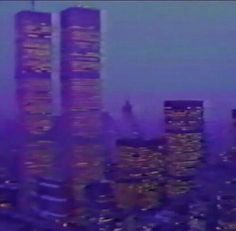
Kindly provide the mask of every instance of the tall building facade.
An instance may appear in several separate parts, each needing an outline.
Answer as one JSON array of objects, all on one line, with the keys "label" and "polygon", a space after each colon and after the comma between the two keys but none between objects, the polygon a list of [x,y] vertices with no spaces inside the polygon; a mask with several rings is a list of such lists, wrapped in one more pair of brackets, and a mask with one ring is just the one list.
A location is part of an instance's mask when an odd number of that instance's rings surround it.
[{"label": "tall building facade", "polygon": [[115,189],[118,207],[128,210],[139,209],[148,209],[156,207],[160,205],[164,194],[163,187],[165,180],[165,141],[161,139],[154,140],[132,139],[121,139],[117,141],[118,155],[117,169],[115,175],[115,180],[116,184]]},{"label": "tall building facade", "polygon": [[[101,151],[102,153],[102,143],[101,145],[102,131],[101,114],[102,106],[100,69],[101,63],[100,51],[101,23],[99,10],[77,7],[72,7],[61,12],[61,87],[63,123],[67,129],[68,139],[69,153],[71,153],[71,161],[70,165],[72,182],[75,199],[78,204],[84,200],[84,187],[92,181],[101,179],[103,172]],[[78,217],[81,212],[76,209],[75,216]],[[82,208],[79,204],[76,208]]]},{"label": "tall building facade", "polygon": [[195,187],[194,181],[194,177],[196,170],[200,163],[203,156],[203,143],[202,145],[203,137],[203,101],[180,101],[165,101],[164,105],[165,121],[165,125],[167,144],[167,150],[168,154],[167,161],[167,168],[168,178],[167,191],[169,198],[186,192]]},{"label": "tall building facade", "polygon": [[50,132],[52,125],[52,102],[51,79],[51,34],[52,30],[51,21],[51,15],[48,13],[29,11],[21,11],[15,15],[16,46],[15,74],[17,85],[17,92],[16,92],[18,104],[20,122],[22,126],[25,139],[20,155],[20,172],[21,188],[20,205],[23,210],[27,210],[33,206],[32,192],[34,183],[36,177],[50,174],[53,158],[53,142],[50,136]]}]

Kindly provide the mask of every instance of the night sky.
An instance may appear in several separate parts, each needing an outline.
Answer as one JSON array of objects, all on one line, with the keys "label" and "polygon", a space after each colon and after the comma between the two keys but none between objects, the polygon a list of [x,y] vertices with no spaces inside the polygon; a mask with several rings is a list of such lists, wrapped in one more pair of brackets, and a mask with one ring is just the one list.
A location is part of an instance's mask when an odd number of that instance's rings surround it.
[{"label": "night sky", "polygon": [[[106,15],[104,42],[104,66],[103,70],[104,86],[104,96],[105,108],[117,115],[124,100],[128,97],[135,105],[135,110],[142,119],[152,121],[162,119],[162,102],[166,99],[200,99],[205,100],[207,119],[213,121],[219,121],[219,125],[230,121],[230,109],[236,106],[236,2],[205,2],[201,1],[189,2],[151,2],[119,1],[113,2],[105,1],[85,2],[84,4],[104,10]],[[0,41],[0,97],[0,113],[4,116],[15,116],[14,93],[15,89],[14,76],[14,31],[13,16],[17,11],[30,9],[30,1],[0,1],[0,20],[1,24]],[[36,10],[58,12],[67,7],[77,5],[80,1],[36,1]]]}]

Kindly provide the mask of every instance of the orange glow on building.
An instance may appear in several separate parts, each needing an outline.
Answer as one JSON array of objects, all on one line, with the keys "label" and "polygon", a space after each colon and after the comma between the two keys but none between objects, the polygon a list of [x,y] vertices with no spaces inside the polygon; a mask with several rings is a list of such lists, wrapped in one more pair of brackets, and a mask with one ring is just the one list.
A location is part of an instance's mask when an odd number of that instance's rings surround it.
[{"label": "orange glow on building", "polygon": [[195,186],[193,181],[193,177],[196,172],[197,168],[201,163],[201,160],[203,156],[203,101],[166,101],[164,110],[165,116],[167,147],[168,154],[167,157],[167,170],[168,176],[167,193],[169,197],[173,197],[177,195],[186,193]]},{"label": "orange glow on building", "polygon": [[32,195],[36,177],[43,176],[50,174],[52,169],[54,158],[53,148],[54,144],[50,134],[52,127],[52,99],[51,76],[51,47],[52,49],[51,40],[52,27],[51,20],[51,15],[47,13],[23,11],[15,15],[16,45],[16,62],[15,75],[17,83],[17,99],[19,111],[19,117],[23,126],[24,130],[25,141],[21,156],[20,169],[21,186],[20,195],[20,207],[25,211],[30,211],[32,204]]},{"label": "orange glow on building", "polygon": [[118,151],[119,154],[115,179],[115,188],[116,196],[118,204],[121,208],[130,209],[135,208],[146,209],[151,208],[157,206],[161,203],[161,199],[163,195],[163,186],[165,174],[165,151],[164,144],[163,140],[153,140],[131,139],[123,139],[117,141]]},{"label": "orange glow on building", "polygon": [[75,203],[78,203],[74,212],[76,219],[81,218],[83,213],[83,209],[80,205],[84,199],[84,189],[86,185],[94,181],[102,178],[103,174],[102,144],[101,140],[102,136],[102,123],[101,119],[102,105],[101,83],[100,72],[101,67],[100,58],[100,12],[97,10],[78,7],[72,7],[61,12],[61,81],[62,109],[64,121],[67,129],[70,146],[69,151],[71,155],[70,167],[72,174],[72,180]]}]

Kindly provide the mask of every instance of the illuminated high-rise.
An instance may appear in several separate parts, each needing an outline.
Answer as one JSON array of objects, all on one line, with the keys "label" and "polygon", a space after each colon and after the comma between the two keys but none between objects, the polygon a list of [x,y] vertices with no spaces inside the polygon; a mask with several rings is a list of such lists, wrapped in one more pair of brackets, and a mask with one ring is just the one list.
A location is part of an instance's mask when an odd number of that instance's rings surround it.
[{"label": "illuminated high-rise", "polygon": [[50,136],[50,132],[52,125],[52,102],[51,79],[51,34],[52,30],[51,19],[51,14],[31,11],[20,11],[15,17],[16,44],[15,75],[17,83],[17,97],[20,121],[23,129],[25,140],[20,158],[21,195],[20,202],[22,209],[28,210],[33,205],[31,197],[35,178],[39,176],[50,174],[53,158],[53,143]]},{"label": "illuminated high-rise", "polygon": [[165,144],[163,139],[152,140],[134,139],[121,139],[117,141],[118,155],[117,168],[115,176],[115,180],[116,184],[115,189],[118,206],[125,209],[147,209],[152,208],[158,206],[161,202],[163,195],[163,185],[165,181]]},{"label": "illuminated high-rise", "polygon": [[101,114],[102,106],[101,91],[100,64],[101,60],[100,53],[100,40],[101,34],[100,11],[95,9],[91,9],[79,7],[72,7],[61,12],[61,89],[63,122],[65,127],[65,131],[68,135],[69,150],[71,162],[70,165],[72,182],[75,199],[78,203],[76,207],[75,217],[79,217],[81,207],[80,204],[84,199],[83,195],[84,187],[92,181],[101,179],[103,173],[101,156],[102,148],[101,142],[102,134],[102,127]]},{"label": "illuminated high-rise", "polygon": [[203,101],[180,101],[165,101],[164,105],[165,119],[165,124],[168,156],[167,161],[168,182],[167,189],[168,194],[170,197],[178,195],[184,193],[188,191],[194,187],[194,183],[193,178],[197,168],[199,165],[203,156],[203,147],[202,143],[203,137]]}]

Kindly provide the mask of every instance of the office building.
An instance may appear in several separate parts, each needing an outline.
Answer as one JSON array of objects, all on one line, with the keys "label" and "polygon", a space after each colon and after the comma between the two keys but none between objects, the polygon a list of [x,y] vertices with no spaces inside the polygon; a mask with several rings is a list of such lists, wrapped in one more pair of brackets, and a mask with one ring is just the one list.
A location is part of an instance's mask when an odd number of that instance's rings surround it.
[{"label": "office building", "polygon": [[148,140],[138,139],[120,139],[117,141],[118,155],[117,167],[115,175],[115,180],[116,184],[115,189],[118,206],[125,209],[149,209],[158,206],[162,202],[165,177],[165,142],[161,139]]},{"label": "office building", "polygon": [[68,169],[71,169],[71,176],[75,200],[78,204],[77,208],[74,212],[75,218],[82,217],[81,210],[83,206],[84,196],[84,187],[93,181],[101,179],[103,174],[102,143],[102,127],[101,114],[102,110],[101,83],[100,69],[101,65],[100,45],[101,29],[100,10],[78,7],[72,7],[61,12],[61,86],[62,108],[63,123],[65,128],[64,132],[67,133],[68,153],[71,153],[70,162]]},{"label": "office building", "polygon": [[194,178],[197,168],[200,164],[203,157],[203,143],[202,145],[203,137],[203,101],[188,101],[180,100],[178,101],[165,101],[164,105],[165,121],[165,125],[167,144],[167,150],[168,154],[167,161],[167,169],[168,177],[167,192],[169,197],[173,197],[187,192],[195,187]]},{"label": "office building", "polygon": [[19,118],[23,128],[24,144],[21,151],[20,162],[20,174],[21,188],[20,205],[23,210],[30,210],[31,190],[34,184],[35,177],[50,174],[53,158],[53,142],[50,136],[50,132],[52,125],[52,102],[51,79],[51,31],[52,33],[51,16],[49,13],[45,13],[32,11],[22,11],[16,14],[15,19],[16,44],[15,75],[17,86],[16,93],[19,111]]}]

